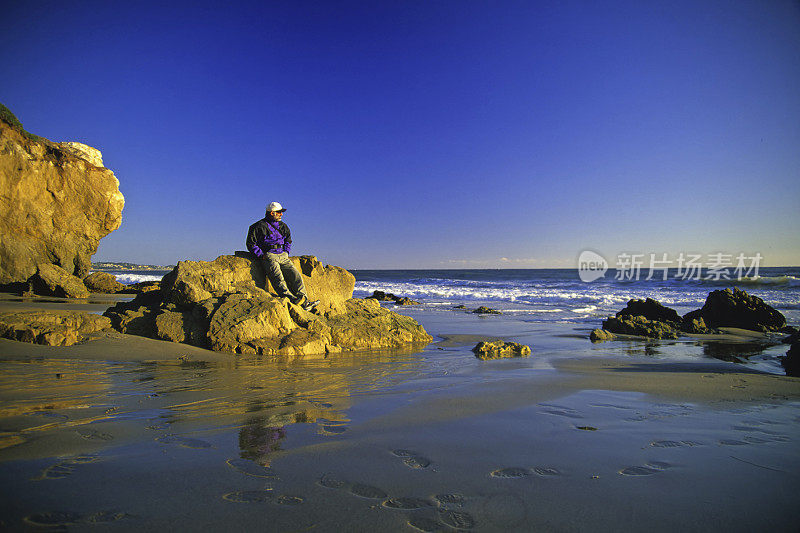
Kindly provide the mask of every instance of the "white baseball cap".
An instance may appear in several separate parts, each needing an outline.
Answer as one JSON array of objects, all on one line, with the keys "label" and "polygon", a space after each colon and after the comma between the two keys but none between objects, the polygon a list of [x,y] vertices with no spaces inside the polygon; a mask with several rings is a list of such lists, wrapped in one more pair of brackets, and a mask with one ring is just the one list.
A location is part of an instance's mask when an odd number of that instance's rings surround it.
[{"label": "white baseball cap", "polygon": [[266,211],[269,212],[282,212],[286,211],[286,209],[282,207],[281,203],[275,202],[271,202],[267,207]]}]

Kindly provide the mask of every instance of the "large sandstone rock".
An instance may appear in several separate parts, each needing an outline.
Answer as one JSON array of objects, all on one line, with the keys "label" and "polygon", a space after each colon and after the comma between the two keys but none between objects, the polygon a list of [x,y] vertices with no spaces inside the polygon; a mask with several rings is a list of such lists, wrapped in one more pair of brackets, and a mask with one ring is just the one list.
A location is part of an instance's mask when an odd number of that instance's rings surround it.
[{"label": "large sandstone rock", "polygon": [[778,331],[786,327],[786,320],[784,315],[764,302],[756,296],[752,296],[737,288],[729,289],[717,290],[709,294],[703,307],[699,310],[693,311],[683,316],[684,322],[702,317],[706,325],[713,328],[726,327],[732,327],[756,331]]},{"label": "large sandstone rock", "polygon": [[37,271],[28,281],[36,294],[69,298],[88,298],[89,292],[83,281],[79,278],[67,272],[63,269],[55,265],[48,263],[40,264]]},{"label": "large sandstone rock", "polygon": [[[163,278],[161,287],[165,294],[165,299],[177,305],[191,305],[211,297],[230,293],[251,291],[256,288],[263,289],[270,294],[277,296],[277,292],[270,286],[260,262],[245,252],[239,256],[223,255],[211,262],[201,261],[180,261],[174,270]],[[355,277],[343,268],[332,266],[323,266],[313,255],[289,258],[301,273],[310,300],[320,300],[319,311],[326,317],[344,312],[344,302],[351,298],[355,283]]]},{"label": "large sandstone rock", "polygon": [[84,341],[92,334],[102,330],[111,329],[111,321],[106,317],[95,314],[70,311],[22,311],[0,313],[0,337],[20,341],[55,346],[68,346]]},{"label": "large sandstone rock", "polygon": [[344,269],[322,265],[312,255],[292,259],[302,274],[309,298],[322,300],[313,314],[276,294],[267,283],[265,291],[265,277],[259,262],[246,257],[222,256],[213,261],[181,261],[162,281],[162,290],[141,293],[132,302],[121,302],[106,311],[114,327],[122,332],[188,344],[232,353],[291,356],[309,356],[363,349],[391,348],[430,342],[432,338],[412,319],[381,308],[377,301],[352,299],[354,277]]},{"label": "large sandstone rock", "polygon": [[115,276],[106,272],[94,272],[83,279],[83,283],[90,292],[95,293],[113,294],[127,290],[127,286],[117,281]]},{"label": "large sandstone rock", "polygon": [[0,286],[24,283],[37,272],[37,266],[47,263],[60,266],[69,274],[83,278],[91,267],[90,258],[96,251],[100,239],[120,226],[124,199],[119,190],[119,182],[112,171],[102,166],[102,158],[97,150],[79,143],[56,143],[27,134],[20,127],[0,120]]}]

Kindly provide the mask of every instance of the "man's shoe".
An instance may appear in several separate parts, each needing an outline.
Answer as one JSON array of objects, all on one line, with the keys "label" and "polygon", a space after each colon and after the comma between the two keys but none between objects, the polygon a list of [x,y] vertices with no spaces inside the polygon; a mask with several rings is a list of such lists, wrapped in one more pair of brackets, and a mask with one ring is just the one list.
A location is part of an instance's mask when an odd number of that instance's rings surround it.
[{"label": "man's shoe", "polygon": [[309,311],[311,311],[317,307],[320,302],[320,300],[311,301],[307,300],[301,306],[304,310]]}]

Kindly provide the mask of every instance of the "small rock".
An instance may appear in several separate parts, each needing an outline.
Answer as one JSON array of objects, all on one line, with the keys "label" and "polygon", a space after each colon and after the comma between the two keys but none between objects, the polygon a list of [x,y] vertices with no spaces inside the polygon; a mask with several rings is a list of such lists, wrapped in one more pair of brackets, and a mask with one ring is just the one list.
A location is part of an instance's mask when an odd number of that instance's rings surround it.
[{"label": "small rock", "polygon": [[476,357],[482,360],[487,360],[491,359],[517,357],[527,357],[531,354],[531,350],[529,346],[513,342],[507,342],[498,340],[493,342],[482,341],[475,346],[472,350]]},{"label": "small rock", "polygon": [[368,299],[373,299],[381,301],[395,301],[398,297],[393,294],[382,292],[384,291],[375,290],[371,296],[365,297]]},{"label": "small rock", "polygon": [[610,332],[603,329],[594,329],[590,334],[590,340],[593,342],[600,342],[614,339],[614,334]]},{"label": "small rock", "polygon": [[481,306],[476,309],[472,311],[472,313],[479,314],[496,314],[498,315],[502,314],[500,311],[490,308],[483,306]]}]

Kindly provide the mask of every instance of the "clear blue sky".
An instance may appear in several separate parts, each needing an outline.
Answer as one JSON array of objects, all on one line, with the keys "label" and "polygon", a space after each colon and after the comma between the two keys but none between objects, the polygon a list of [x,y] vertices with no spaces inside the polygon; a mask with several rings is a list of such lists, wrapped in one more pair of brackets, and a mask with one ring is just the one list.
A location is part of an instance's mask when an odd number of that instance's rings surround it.
[{"label": "clear blue sky", "polygon": [[323,262],[353,268],[469,268],[574,266],[579,253],[588,247],[612,260],[618,253],[761,252],[767,265],[800,265],[800,3],[787,0],[719,1],[501,1],[227,2],[72,2],[32,1],[5,3],[0,28],[0,98],[30,131],[56,141],[76,140],[101,149],[106,166],[116,173],[126,200],[121,228],[102,240],[94,259],[166,264],[185,259],[208,259],[243,248],[247,228],[273,199],[285,204],[295,243],[293,253],[317,255]]}]

